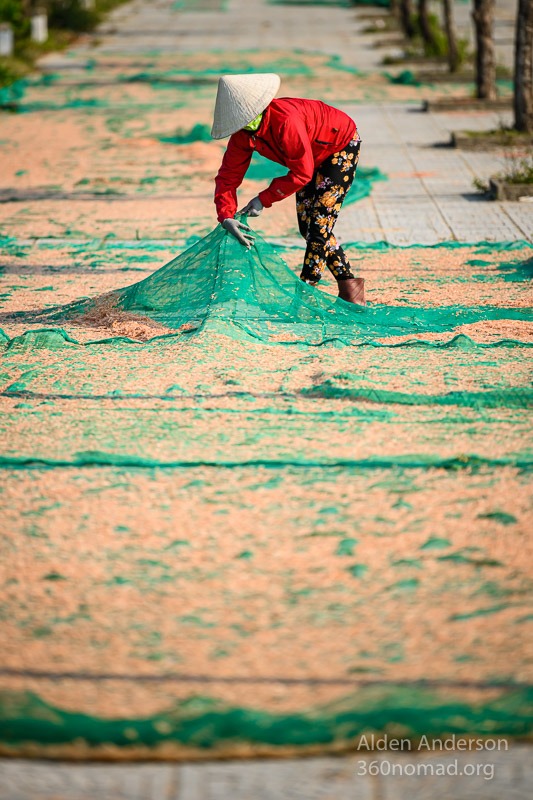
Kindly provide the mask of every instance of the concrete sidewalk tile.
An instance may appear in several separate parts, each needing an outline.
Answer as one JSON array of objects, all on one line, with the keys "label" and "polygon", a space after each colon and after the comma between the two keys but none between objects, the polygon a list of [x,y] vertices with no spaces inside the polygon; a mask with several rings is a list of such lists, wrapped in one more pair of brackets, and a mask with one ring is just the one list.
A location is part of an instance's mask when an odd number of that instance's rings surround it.
[{"label": "concrete sidewalk tile", "polygon": [[508,800],[529,800],[533,771],[530,746],[513,744],[508,751],[434,752],[387,752],[358,754],[347,757],[326,757],[297,760],[262,760],[200,763],[196,764],[133,764],[113,765],[15,761],[0,761],[1,800],[160,800],[281,800],[410,800],[459,800]]},{"label": "concrete sidewalk tile", "polygon": [[502,209],[522,233],[524,237],[530,241],[533,237],[533,202],[530,200],[526,202],[506,203],[501,205]]},{"label": "concrete sidewalk tile", "polygon": [[471,202],[468,207],[453,200],[449,202],[443,201],[440,205],[440,209],[446,221],[450,226],[459,241],[474,241],[486,239],[492,241],[506,241],[519,239],[523,237],[521,231],[505,212],[500,203],[488,203],[481,200]]},{"label": "concrete sidewalk tile", "polygon": [[[436,752],[422,758],[419,753],[409,754],[385,754],[380,757],[380,796],[385,800],[432,800],[436,797],[442,800],[500,800],[504,797],[508,800],[527,800],[531,797],[530,789],[533,776],[530,766],[530,749],[526,746],[517,746],[506,752]],[[449,774],[438,774],[439,769]]]}]

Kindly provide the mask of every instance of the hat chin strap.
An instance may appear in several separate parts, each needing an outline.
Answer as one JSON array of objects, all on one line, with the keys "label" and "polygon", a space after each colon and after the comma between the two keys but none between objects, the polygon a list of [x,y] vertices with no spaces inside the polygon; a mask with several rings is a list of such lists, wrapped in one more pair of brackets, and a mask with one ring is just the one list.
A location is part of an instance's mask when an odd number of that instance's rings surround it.
[{"label": "hat chin strap", "polygon": [[261,123],[263,115],[262,111],[258,116],[242,129],[249,131],[256,131],[259,127]]}]

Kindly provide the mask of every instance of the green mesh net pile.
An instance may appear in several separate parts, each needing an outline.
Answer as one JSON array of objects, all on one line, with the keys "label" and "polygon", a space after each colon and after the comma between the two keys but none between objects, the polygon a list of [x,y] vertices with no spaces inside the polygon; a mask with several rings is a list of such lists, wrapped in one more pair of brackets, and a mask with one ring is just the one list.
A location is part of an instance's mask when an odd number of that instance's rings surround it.
[{"label": "green mesh net pile", "polygon": [[150,319],[167,330],[187,338],[199,333],[217,333],[236,338],[289,345],[317,346],[332,343],[340,346],[384,342],[391,337],[402,337],[414,334],[452,332],[457,326],[489,319],[531,320],[533,312],[526,308],[448,307],[422,308],[376,304],[365,307],[356,306],[303,282],[289,269],[276,248],[257,234],[254,246],[249,251],[219,225],[210,234],[142,281],[95,299],[86,299],[36,315],[21,313],[19,317],[47,323],[82,322],[87,315],[97,316],[100,309]]}]

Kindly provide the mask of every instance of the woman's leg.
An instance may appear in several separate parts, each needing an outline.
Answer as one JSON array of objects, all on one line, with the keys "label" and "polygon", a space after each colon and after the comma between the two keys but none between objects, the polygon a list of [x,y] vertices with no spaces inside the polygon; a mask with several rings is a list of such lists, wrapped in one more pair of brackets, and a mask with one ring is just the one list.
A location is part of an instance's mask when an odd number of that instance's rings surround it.
[{"label": "woman's leg", "polygon": [[307,240],[308,230],[309,230],[310,212],[314,202],[315,186],[315,175],[313,179],[306,185],[296,193],[296,207],[299,231],[303,238]]},{"label": "woman's leg", "polygon": [[314,191],[311,204],[307,203],[305,207],[307,248],[301,275],[302,280],[314,285],[319,281],[326,266],[330,269],[337,281],[354,279],[348,259],[333,234],[333,229],[346,194],[354,178],[359,157],[360,142],[352,141],[342,150],[325,160],[320,166],[314,176]]}]

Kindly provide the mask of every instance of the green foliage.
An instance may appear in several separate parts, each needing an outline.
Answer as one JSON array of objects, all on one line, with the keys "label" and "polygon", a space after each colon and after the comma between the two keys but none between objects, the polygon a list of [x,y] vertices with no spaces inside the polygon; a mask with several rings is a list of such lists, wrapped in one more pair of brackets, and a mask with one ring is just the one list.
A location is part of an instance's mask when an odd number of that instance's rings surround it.
[{"label": "green foliage", "polygon": [[475,177],[472,183],[474,188],[478,192],[483,195],[489,194],[490,190],[490,186],[488,182],[481,179],[477,177]]},{"label": "green foliage", "polygon": [[27,68],[25,64],[14,58],[0,58],[0,87],[5,87],[11,85],[22,78],[27,73]]},{"label": "green foliage", "polygon": [[[411,18],[411,23],[415,33],[414,38],[410,40],[402,56],[387,56],[382,60],[383,65],[392,65],[401,64],[415,57],[424,56],[428,58],[435,58],[444,61],[448,55],[448,43],[445,31],[437,15],[429,14],[430,41],[425,41],[422,35],[422,28],[419,15],[415,14]],[[467,39],[461,38],[456,41],[458,53],[457,69],[472,59],[472,53],[470,52]]]},{"label": "green foliage", "polygon": [[23,3],[19,0],[0,0],[0,22],[9,23],[12,27],[14,32],[15,40],[23,39],[28,37],[30,32],[30,23],[24,12]]},{"label": "green foliage", "polygon": [[435,14],[429,14],[428,17],[430,36],[430,41],[424,41],[422,35],[420,20],[417,14],[413,19],[413,23],[416,31],[416,36],[420,39],[422,48],[425,55],[435,57],[445,57],[448,51],[447,38],[438,18]]},{"label": "green foliage", "polygon": [[[533,185],[533,149],[531,149],[524,155],[521,151],[507,153],[505,157],[504,168],[493,177],[496,179],[501,180],[511,184],[522,184]],[[491,195],[491,187],[487,182],[475,177],[473,183],[474,187],[477,191],[486,196]],[[505,131],[509,134],[513,131]]]},{"label": "green foliage", "polygon": [[[95,0],[94,9],[85,9],[81,0],[48,0],[39,4],[48,10],[49,28],[76,33],[93,30],[96,25],[100,22],[105,14],[126,0]],[[28,5],[21,0],[0,0],[0,22],[8,22],[13,27],[16,43],[24,42],[29,39],[31,26],[27,9]]]},{"label": "green foliage", "polygon": [[127,0],[95,0],[95,8],[91,10],[83,8],[81,0],[48,0],[39,4],[48,10],[49,38],[45,43],[37,44],[30,39],[31,27],[29,16],[30,3],[26,3],[21,0],[0,0],[0,23],[7,22],[12,26],[14,34],[16,59],[0,59],[0,86],[10,86],[26,73],[34,64],[35,60],[44,53],[61,49],[71,43],[73,34],[92,30],[102,20],[106,13]]},{"label": "green foliage", "polygon": [[517,184],[533,184],[533,149],[524,155],[519,153],[511,153],[506,155],[504,170],[500,173],[499,177],[510,183]]},{"label": "green foliage", "polygon": [[88,9],[84,8],[81,0],[48,0],[49,20],[50,27],[70,31],[75,33],[91,31],[101,22],[106,13],[126,1],[124,0],[95,0],[94,9]]},{"label": "green foliage", "polygon": [[75,32],[91,31],[96,26],[99,20],[99,13],[96,8],[93,10],[84,8],[80,0],[52,0],[48,3],[49,17],[49,25],[56,28],[69,30]]},{"label": "green foliage", "polygon": [[457,52],[458,58],[457,65],[457,69],[461,68],[463,65],[468,64],[473,62],[474,57],[474,53],[470,50],[469,45],[468,39],[464,38],[458,38],[456,43],[457,45]]}]

